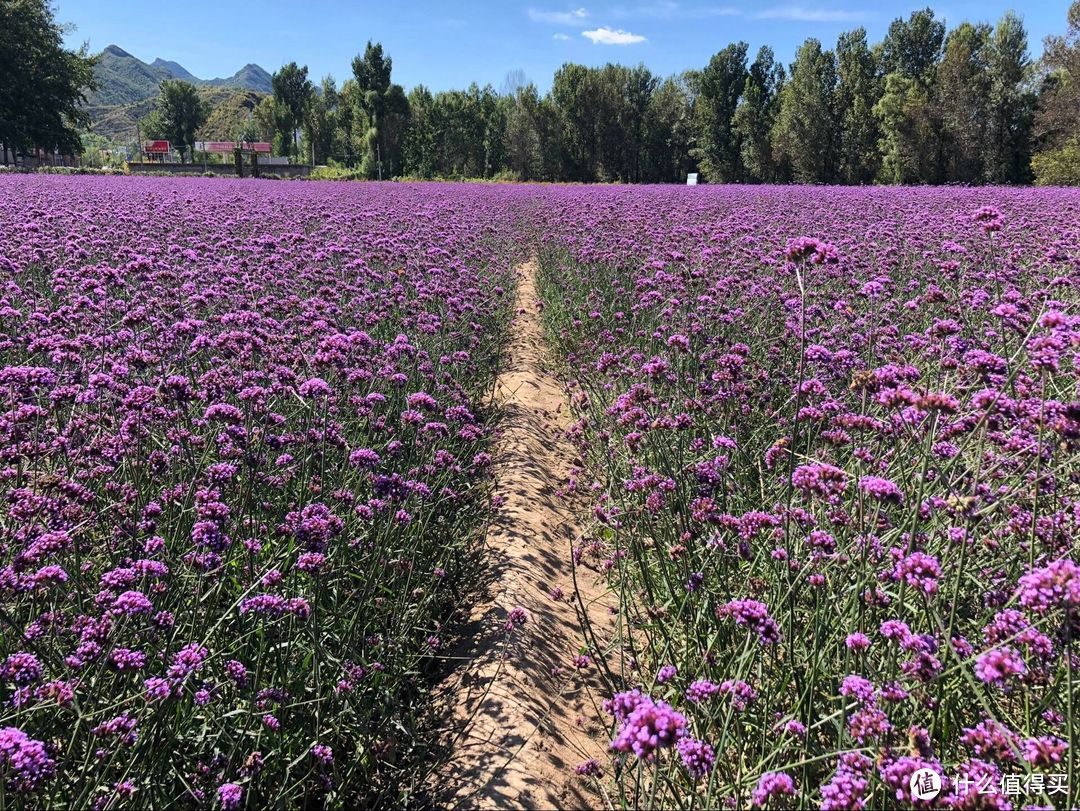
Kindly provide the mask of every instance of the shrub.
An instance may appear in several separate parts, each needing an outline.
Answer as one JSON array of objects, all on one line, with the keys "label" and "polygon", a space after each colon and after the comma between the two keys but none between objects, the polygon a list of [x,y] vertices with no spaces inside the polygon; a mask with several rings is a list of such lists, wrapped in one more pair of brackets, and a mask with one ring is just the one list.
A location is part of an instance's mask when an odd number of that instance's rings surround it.
[{"label": "shrub", "polygon": [[1080,185],[1080,138],[1074,138],[1059,149],[1042,151],[1033,155],[1031,163],[1036,185],[1043,186],[1075,186]]}]

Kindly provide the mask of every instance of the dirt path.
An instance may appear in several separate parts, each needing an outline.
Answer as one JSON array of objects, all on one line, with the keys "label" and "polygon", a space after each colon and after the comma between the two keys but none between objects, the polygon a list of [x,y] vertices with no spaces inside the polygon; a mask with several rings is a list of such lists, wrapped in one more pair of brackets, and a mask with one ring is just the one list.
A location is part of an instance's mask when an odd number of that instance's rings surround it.
[{"label": "dirt path", "polygon": [[[466,644],[451,654],[463,660],[439,691],[449,739],[456,739],[448,764],[437,772],[431,789],[441,808],[600,808],[601,798],[588,793],[573,767],[585,760],[602,754],[606,739],[599,716],[599,696],[588,674],[596,669],[576,670],[573,663],[582,638],[574,592],[570,545],[578,536],[573,507],[559,490],[567,481],[576,452],[560,431],[570,423],[560,385],[542,366],[546,346],[538,312],[535,259],[519,266],[517,307],[506,367],[496,385],[495,398],[504,415],[495,455],[496,494],[506,499],[488,531],[486,542],[493,569],[489,597],[472,612]],[[592,572],[578,577],[578,587],[591,617],[606,627],[610,624]],[[510,610],[523,607],[528,619],[507,638],[505,627]],[[565,596],[553,600],[552,589],[560,589]]]}]

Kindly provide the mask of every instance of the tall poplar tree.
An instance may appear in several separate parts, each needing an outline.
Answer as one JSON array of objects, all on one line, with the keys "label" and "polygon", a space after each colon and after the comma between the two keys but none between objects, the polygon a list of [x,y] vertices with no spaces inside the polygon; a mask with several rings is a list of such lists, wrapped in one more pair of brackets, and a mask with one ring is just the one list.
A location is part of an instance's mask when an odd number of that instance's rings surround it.
[{"label": "tall poplar tree", "polygon": [[799,49],[792,67],[790,79],[781,90],[780,111],[772,134],[775,154],[780,164],[789,168],[792,176],[798,183],[829,182],[835,179],[837,146],[837,117],[835,109],[835,95],[837,76],[834,56],[831,51],[824,51],[817,39],[809,38]]},{"label": "tall poplar tree", "polygon": [[698,159],[701,170],[711,182],[730,182],[742,179],[742,166],[738,134],[732,124],[748,73],[746,62],[748,46],[744,41],[729,45],[714,55],[700,75],[700,86],[695,111],[697,145],[694,155]]},{"label": "tall poplar tree", "polygon": [[879,130],[878,122],[873,113],[874,106],[881,97],[882,91],[875,54],[868,45],[865,28],[859,29],[839,35],[836,49],[837,73],[836,107],[839,112],[839,141],[837,149],[838,180],[850,184],[864,184],[873,182],[878,172],[880,161],[878,148]]},{"label": "tall poplar tree", "polygon": [[1009,11],[1000,20],[989,40],[988,74],[989,78],[988,130],[987,147],[984,159],[985,179],[992,183],[1021,183],[1030,180],[1030,151],[1029,140],[1036,98],[1027,86],[1031,62],[1027,52],[1027,34],[1020,17]]},{"label": "tall poplar tree", "polygon": [[750,66],[733,120],[733,127],[739,146],[742,166],[749,179],[760,182],[767,182],[775,179],[775,164],[773,158],[771,135],[779,107],[779,92],[784,82],[785,72],[782,64],[776,61],[772,49],[762,45]]}]

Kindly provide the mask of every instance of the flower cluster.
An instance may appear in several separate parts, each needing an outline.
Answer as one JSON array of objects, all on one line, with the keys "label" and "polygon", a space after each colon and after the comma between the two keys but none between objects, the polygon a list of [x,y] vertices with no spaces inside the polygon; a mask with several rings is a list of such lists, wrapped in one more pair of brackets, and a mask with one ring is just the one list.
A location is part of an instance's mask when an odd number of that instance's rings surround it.
[{"label": "flower cluster", "polygon": [[428,643],[459,608],[460,581],[474,576],[471,548],[488,504],[491,429],[482,416],[513,307],[513,266],[525,258],[518,223],[528,192],[498,187],[264,185],[221,179],[4,176],[0,189],[0,603],[7,627],[0,637],[0,772],[10,793],[34,792],[33,808],[84,802],[112,808],[133,793],[140,807],[297,807],[329,801],[344,806],[391,805],[408,760],[397,740],[423,710],[417,677],[439,653]]},{"label": "flower cluster", "polygon": [[[570,434],[590,475],[600,529],[588,540],[623,611],[624,658],[600,674],[655,675],[641,688],[684,713],[694,737],[716,748],[708,787],[674,758],[655,759],[648,782],[635,770],[610,769],[628,805],[725,807],[889,808],[911,805],[909,778],[922,767],[988,780],[1024,771],[1064,772],[1080,687],[1075,675],[1080,621],[1080,241],[1076,190],[712,188],[689,196],[672,189],[551,189],[539,205],[542,316],[564,366],[575,421]],[[987,793],[968,795],[946,784],[938,802],[957,807],[991,807]],[[1080,785],[1068,797],[1028,794],[1032,806],[1080,805]]]},{"label": "flower cluster", "polygon": [[[658,702],[645,695],[637,694],[631,697],[624,694],[614,698],[614,713],[621,722],[618,732],[610,747],[613,752],[632,753],[642,760],[652,760],[659,750],[673,746],[686,735],[687,722],[685,717],[663,701]],[[700,763],[701,758],[697,757],[694,763]]]},{"label": "flower cluster", "polygon": [[0,730],[0,772],[4,775],[6,789],[17,793],[31,792],[55,773],[56,763],[48,754],[42,742],[31,738],[18,728],[7,727]]}]

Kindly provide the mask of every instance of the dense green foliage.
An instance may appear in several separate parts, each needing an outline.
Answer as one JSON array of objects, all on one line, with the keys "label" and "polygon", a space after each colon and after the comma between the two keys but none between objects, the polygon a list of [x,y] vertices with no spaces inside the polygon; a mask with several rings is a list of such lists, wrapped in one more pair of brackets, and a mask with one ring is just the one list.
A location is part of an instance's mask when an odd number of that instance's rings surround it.
[{"label": "dense green foliage", "polygon": [[[199,138],[206,140],[229,140],[243,136],[248,130],[255,139],[261,136],[253,121],[253,114],[259,104],[266,96],[258,92],[213,85],[199,84],[196,91],[207,106],[210,112],[206,122],[199,131]],[[158,103],[158,95],[130,104],[104,108],[86,108],[92,120],[91,132],[105,139],[107,146],[119,144],[129,145],[131,149],[136,149],[140,123],[150,115]]]},{"label": "dense green foliage", "polygon": [[1068,29],[1065,37],[1048,37],[1043,59],[1044,75],[1034,119],[1035,136],[1044,149],[1033,157],[1032,166],[1036,182],[1041,185],[1080,184],[1080,104],[1080,2],[1073,2],[1068,13]]},{"label": "dense green foliage", "polygon": [[93,85],[93,60],[82,50],[75,52],[63,48],[62,27],[55,21],[52,10],[43,0],[0,0],[0,155],[6,163],[9,151],[16,152],[37,147],[69,153],[82,150],[77,127],[86,123],[85,113],[81,109],[87,89]]},{"label": "dense green foliage", "polygon": [[182,163],[188,154],[194,156],[196,134],[207,122],[210,112],[209,107],[199,95],[196,87],[189,82],[178,79],[170,79],[163,82],[156,108],[143,122],[144,134],[149,138],[160,138],[169,140],[179,153]]},{"label": "dense green foliage", "polygon": [[[546,95],[518,76],[499,93],[489,86],[433,93],[421,84],[407,95],[391,81],[391,59],[369,42],[340,91],[328,76],[307,107],[302,157],[355,169],[359,176],[465,177],[582,182],[677,182],[689,171],[699,171],[711,182],[890,183],[918,184],[963,183],[1023,184],[1034,180],[1032,157],[1036,152],[1040,182],[1064,182],[1070,154],[1068,136],[1077,130],[1080,77],[1080,2],[1070,12],[1068,36],[1048,40],[1046,57],[1034,64],[1028,55],[1028,36],[1019,17],[1009,12],[996,25],[963,23],[950,31],[929,7],[893,21],[882,43],[869,44],[864,28],[842,33],[832,51],[815,39],[807,39],[786,68],[766,46],[749,63],[747,43],[733,43],[720,50],[702,70],[663,80],[644,67],[562,65]],[[284,102],[281,93],[261,105],[263,134],[274,132],[273,110]]]},{"label": "dense green foliage", "polygon": [[1053,186],[1080,185],[1080,138],[1074,138],[1060,148],[1045,150],[1035,155],[1032,160],[1032,168],[1035,178],[1036,185]]},{"label": "dense green foliage", "polygon": [[275,133],[275,140],[280,150],[290,154],[297,154],[299,150],[299,139],[297,133],[301,123],[308,114],[315,87],[308,78],[307,66],[299,67],[296,62],[290,62],[272,76],[273,99],[273,117]]},{"label": "dense green foliage", "polygon": [[388,174],[392,174],[395,166],[399,167],[404,134],[408,124],[409,106],[402,87],[391,82],[392,59],[384,55],[381,44],[372,44],[369,40],[363,55],[355,57],[352,62],[356,101],[364,123],[360,143],[361,169],[366,177],[383,177],[384,165]]}]

